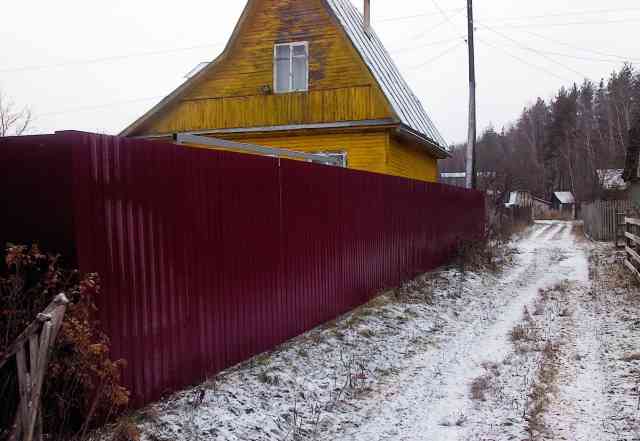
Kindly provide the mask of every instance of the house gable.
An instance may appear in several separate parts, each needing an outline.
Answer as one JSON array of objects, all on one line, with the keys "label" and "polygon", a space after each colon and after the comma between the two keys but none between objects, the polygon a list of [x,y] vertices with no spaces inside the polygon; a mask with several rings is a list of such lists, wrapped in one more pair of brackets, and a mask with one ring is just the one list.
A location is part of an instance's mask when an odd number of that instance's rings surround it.
[{"label": "house gable", "polygon": [[[203,130],[278,126],[283,125],[380,120],[401,122],[378,82],[354,46],[337,18],[324,0],[250,0],[224,53],[195,77],[188,81],[158,106],[123,132],[127,136],[144,136],[168,133]],[[273,94],[273,48],[275,44],[307,40],[309,44],[309,92]]]}]

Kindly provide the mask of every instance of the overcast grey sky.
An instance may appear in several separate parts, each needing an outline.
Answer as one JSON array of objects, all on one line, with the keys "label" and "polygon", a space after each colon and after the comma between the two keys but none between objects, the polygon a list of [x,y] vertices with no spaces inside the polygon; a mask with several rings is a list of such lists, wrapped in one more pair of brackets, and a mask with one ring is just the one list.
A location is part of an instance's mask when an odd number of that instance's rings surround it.
[{"label": "overcast grey sky", "polygon": [[[71,129],[117,133],[177,86],[197,63],[215,58],[223,48],[245,4],[245,0],[160,2],[156,0],[56,0],[4,0],[0,20],[0,89],[18,104],[31,106],[37,118],[35,126],[38,132]],[[640,43],[637,30],[640,23],[640,2],[636,0],[476,0],[477,37],[478,121],[480,129],[492,124],[498,129],[516,118],[523,107],[539,96],[547,99],[562,85],[581,80],[585,75],[594,80],[606,77],[626,59],[640,62]],[[374,27],[448,142],[460,142],[466,138],[468,101],[465,0],[372,0]],[[351,0],[360,7],[363,0]]]}]

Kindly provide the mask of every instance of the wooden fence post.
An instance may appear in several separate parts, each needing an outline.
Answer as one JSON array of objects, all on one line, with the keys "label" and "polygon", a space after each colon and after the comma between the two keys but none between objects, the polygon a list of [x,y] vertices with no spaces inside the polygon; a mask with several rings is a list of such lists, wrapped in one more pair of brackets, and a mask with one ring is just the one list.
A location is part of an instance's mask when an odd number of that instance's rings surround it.
[{"label": "wooden fence post", "polygon": [[637,227],[640,226],[640,219],[625,217],[626,229],[625,233],[626,243],[625,251],[626,251],[625,265],[640,281],[640,273],[638,269],[640,266],[640,255],[638,251],[640,243],[640,238],[637,234]]},{"label": "wooden fence post", "polygon": [[[14,354],[16,359],[19,395],[19,402],[13,431],[9,439],[27,441],[42,440],[42,433],[40,407],[40,397],[48,362],[49,353],[62,323],[68,302],[68,300],[64,294],[59,294],[16,339],[9,347],[0,359],[0,369]],[[27,346],[29,359],[27,364]]]}]

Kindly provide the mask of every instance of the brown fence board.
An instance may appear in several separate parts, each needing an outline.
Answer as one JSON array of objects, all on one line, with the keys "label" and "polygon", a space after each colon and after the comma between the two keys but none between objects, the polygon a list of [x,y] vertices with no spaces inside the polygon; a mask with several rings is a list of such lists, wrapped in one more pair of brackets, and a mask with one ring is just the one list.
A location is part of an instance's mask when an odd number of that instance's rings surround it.
[{"label": "brown fence board", "polygon": [[618,213],[628,213],[633,207],[632,201],[624,200],[616,201],[595,201],[591,203],[582,205],[581,210],[581,217],[584,222],[585,233],[594,240],[599,241],[616,241],[618,234]]}]

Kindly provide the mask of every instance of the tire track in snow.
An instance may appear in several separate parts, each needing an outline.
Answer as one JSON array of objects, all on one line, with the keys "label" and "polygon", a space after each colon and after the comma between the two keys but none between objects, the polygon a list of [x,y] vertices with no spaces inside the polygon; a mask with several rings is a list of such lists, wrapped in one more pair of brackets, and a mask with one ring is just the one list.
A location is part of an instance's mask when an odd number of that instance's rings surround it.
[{"label": "tire track in snow", "polygon": [[[460,317],[460,325],[458,329],[449,330],[449,334],[441,335],[437,349],[423,354],[413,359],[398,379],[395,388],[379,399],[378,405],[370,408],[364,421],[358,421],[339,438],[353,440],[411,440],[450,441],[466,439],[485,423],[481,414],[474,414],[474,408],[469,395],[469,383],[482,373],[481,363],[489,361],[501,362],[512,348],[508,338],[509,332],[521,319],[523,309],[537,298],[539,290],[552,286],[567,278],[581,278],[583,273],[574,267],[587,263],[584,255],[577,250],[571,236],[573,224],[547,224],[522,241],[518,247],[521,252],[519,265],[504,277],[491,292],[483,294],[492,300],[485,305],[487,310],[475,314],[468,312]],[[558,258],[558,253],[564,253],[571,257],[563,261]],[[562,231],[557,240],[551,240]]]}]

